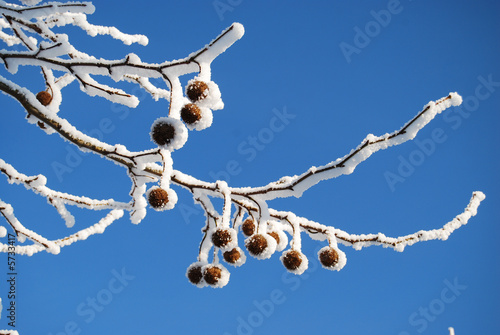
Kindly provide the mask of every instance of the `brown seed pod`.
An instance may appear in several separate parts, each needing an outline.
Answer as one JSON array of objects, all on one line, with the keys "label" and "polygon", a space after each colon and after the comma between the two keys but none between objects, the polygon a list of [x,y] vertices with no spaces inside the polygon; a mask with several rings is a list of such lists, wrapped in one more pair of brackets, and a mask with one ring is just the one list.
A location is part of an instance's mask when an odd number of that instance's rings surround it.
[{"label": "brown seed pod", "polygon": [[155,124],[151,132],[151,136],[153,140],[157,145],[162,146],[170,144],[170,142],[174,139],[176,131],[175,132],[175,127],[171,124],[167,122],[163,121],[160,121]]},{"label": "brown seed pod", "polygon": [[182,107],[181,112],[180,110],[182,120],[186,123],[186,124],[191,125],[200,120],[201,118],[201,110],[197,105],[190,103],[188,103]]},{"label": "brown seed pod", "polygon": [[159,187],[156,187],[149,192],[148,197],[148,201],[151,206],[155,209],[160,209],[164,207],[168,202],[169,200],[167,191]]},{"label": "brown seed pod", "polygon": [[263,235],[259,234],[256,234],[252,236],[246,241],[246,245],[247,249],[252,255],[257,256],[263,253],[263,251],[267,248],[268,244],[267,240],[266,239]]},{"label": "brown seed pod", "polygon": [[52,95],[46,91],[42,91],[37,93],[36,98],[43,106],[48,106],[52,100]]},{"label": "brown seed pod", "polygon": [[227,229],[217,229],[212,235],[212,241],[215,246],[219,248],[222,248],[229,244],[232,240],[231,232]]},{"label": "brown seed pod", "polygon": [[335,266],[338,262],[339,260],[339,256],[337,251],[333,248],[327,248],[329,249],[324,249],[319,255],[319,259],[321,263],[324,267],[331,267]]},{"label": "brown seed pod", "polygon": [[228,263],[233,264],[237,262],[241,257],[241,255],[237,248],[232,249],[223,253],[224,260]]},{"label": "brown seed pod", "polygon": [[222,275],[222,270],[218,267],[214,266],[210,266],[205,268],[203,275],[203,277],[208,284],[211,285],[216,285],[219,280],[220,280]]},{"label": "brown seed pod", "polygon": [[271,233],[267,233],[271,236],[276,240],[277,244],[281,243],[280,242],[280,238],[277,232],[269,232]]},{"label": "brown seed pod", "polygon": [[254,234],[255,230],[255,225],[253,219],[249,218],[243,222],[242,227],[243,234],[248,237]]},{"label": "brown seed pod", "polygon": [[302,258],[301,253],[295,250],[292,250],[285,252],[281,259],[283,264],[288,270],[292,271],[298,269],[299,267],[302,263]]},{"label": "brown seed pod", "polygon": [[189,99],[194,102],[199,101],[204,99],[208,96],[209,88],[207,84],[205,82],[201,81],[194,81],[188,85],[186,90],[186,94]]},{"label": "brown seed pod", "polygon": [[203,272],[202,274],[201,266],[197,265],[190,268],[187,273],[187,276],[189,280],[192,284],[196,285],[200,283],[203,277]]}]

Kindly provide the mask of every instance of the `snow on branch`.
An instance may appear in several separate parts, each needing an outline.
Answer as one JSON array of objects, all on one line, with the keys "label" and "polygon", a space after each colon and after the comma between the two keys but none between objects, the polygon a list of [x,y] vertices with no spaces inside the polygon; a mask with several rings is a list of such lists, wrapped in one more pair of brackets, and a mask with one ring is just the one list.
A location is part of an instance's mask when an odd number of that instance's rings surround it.
[{"label": "snow on branch", "polygon": [[32,176],[30,177],[18,172],[13,166],[0,159],[0,172],[7,176],[9,183],[23,184],[28,189],[46,198],[49,204],[53,205],[65,221],[68,227],[72,227],[75,223],[72,215],[67,211],[65,206],[66,204],[73,205],[83,208],[92,210],[113,209],[128,209],[131,205],[124,203],[118,202],[112,199],[104,200],[99,200],[91,199],[87,197],[77,196],[52,190],[46,186],[47,181],[46,177],[42,175]]},{"label": "snow on branch", "polygon": [[53,2],[46,4],[35,6],[40,1],[32,0],[28,1],[24,0],[23,2],[27,3],[27,6],[20,6],[0,1],[0,9],[3,15],[12,15],[22,17],[26,19],[32,19],[40,17],[45,17],[54,14],[67,12],[91,14],[95,11],[95,7],[89,2],[85,2],[61,3]]},{"label": "snow on branch", "polygon": [[[105,231],[108,226],[128,212],[131,223],[138,224],[145,218],[148,210],[167,211],[175,207],[178,200],[175,188],[187,190],[206,215],[196,261],[188,266],[186,274],[190,282],[199,287],[223,287],[228,283],[230,274],[221,261],[238,268],[246,262],[246,253],[257,259],[268,259],[278,252],[285,268],[296,275],[307,270],[308,260],[301,250],[303,235],[327,243],[317,254],[324,269],[338,270],[345,266],[347,257],[338,245],[350,246],[355,249],[375,245],[392,248],[398,252],[415,243],[437,239],[446,240],[454,231],[467,223],[485,197],[482,192],[474,192],[466,210],[440,228],[399,237],[388,237],[381,233],[357,235],[298,216],[292,211],[278,211],[270,207],[269,201],[277,198],[298,197],[317,183],[352,173],[357,166],[378,151],[401,144],[414,138],[420,130],[445,109],[462,104],[462,98],[454,92],[436,101],[431,101],[414,117],[398,130],[379,136],[370,134],[354,149],[344,156],[319,167],[314,166],[299,175],[285,176],[269,184],[257,187],[230,187],[225,181],[207,182],[175,169],[171,153],[183,147],[192,131],[200,131],[211,126],[214,118],[213,111],[224,108],[219,87],[211,78],[211,62],[244,35],[243,25],[235,22],[207,45],[179,60],[148,63],[141,61],[138,55],[131,53],[120,59],[103,59],[74,48],[68,35],[53,32],[52,28],[73,25],[85,30],[89,36],[108,35],[128,45],[134,43],[146,45],[148,41],[145,36],[124,34],[115,28],[93,25],[86,19],[95,9],[90,3],[82,2],[37,4],[37,0],[27,1],[21,6],[0,1],[0,38],[8,48],[0,50],[0,63],[15,77],[19,65],[40,67],[46,90],[36,93],[0,75],[0,90],[20,103],[27,115],[29,122],[49,134],[55,133],[82,151],[94,153],[123,167],[130,180],[131,188],[128,202],[120,202],[113,199],[96,199],[60,192],[48,187],[48,179],[44,175],[26,176],[0,158],[0,171],[10,184],[19,184],[41,196],[57,211],[68,228],[74,227],[75,221],[69,206],[76,206],[89,210],[105,210],[109,211],[98,223],[61,238],[51,240],[25,227],[14,214],[11,204],[0,201],[0,212],[21,243],[15,252],[30,255],[43,250],[56,254],[65,246]],[[150,136],[154,147],[132,152],[121,144],[107,143],[94,137],[86,135],[73,124],[58,115],[66,86],[76,81],[86,95],[102,97],[116,103],[136,107],[140,100],[119,86],[124,81],[138,85],[156,100],[165,99],[169,106],[162,117],[152,121]],[[115,80],[113,86],[105,85],[98,80],[102,76]],[[184,75],[193,75],[184,88],[179,78]],[[216,209],[213,198],[223,198],[222,208]],[[15,44],[23,46],[23,51],[11,49]],[[0,250],[6,253],[7,245],[0,243]]]},{"label": "snow on branch", "polygon": [[[115,209],[111,211],[97,223],[92,226],[83,229],[72,235],[56,240],[50,240],[24,227],[18,220],[14,214],[12,206],[4,202],[0,198],[0,213],[5,219],[14,231],[20,243],[24,243],[27,239],[34,243],[31,245],[16,245],[16,254],[26,255],[30,256],[40,251],[46,251],[53,254],[60,254],[60,248],[71,244],[78,241],[87,239],[91,235],[103,233],[108,226],[123,216],[123,210]],[[0,252],[8,252],[9,244],[0,243]]]},{"label": "snow on branch", "polygon": [[326,165],[319,167],[313,167],[299,176],[285,177],[264,187],[259,187],[248,190],[247,188],[233,191],[235,194],[258,195],[264,199],[269,200],[281,197],[287,197],[291,196],[300,197],[302,193],[319,182],[325,180],[335,178],[341,175],[347,175],[352,173],[357,165],[369,158],[372,154],[380,150],[387,149],[388,147],[398,145],[414,138],[420,129],[429,123],[435,116],[451,106],[457,106],[461,104],[462,98],[456,93],[450,93],[448,96],[434,102],[429,102],[420,113],[419,113],[399,130],[389,134],[385,134],[379,137],[369,134],[356,149],[354,149],[348,154]]},{"label": "snow on branch", "polygon": [[[392,248],[397,251],[402,252],[406,246],[410,246],[416,243],[421,242],[435,240],[447,240],[450,235],[457,229],[467,224],[469,219],[477,214],[477,210],[481,201],[485,199],[485,195],[481,192],[477,191],[473,194],[463,213],[459,214],[451,221],[447,223],[442,227],[437,229],[426,231],[422,230],[415,233],[395,238],[386,236],[382,233],[374,234],[364,234],[362,235],[350,234],[344,231],[330,227],[303,218],[293,217],[299,224],[301,229],[308,233],[312,238],[321,240],[335,238],[337,242],[348,246],[352,246],[355,250],[360,250],[364,247],[373,246],[380,246]],[[289,221],[293,213],[287,212],[273,211],[273,217],[277,219]]]}]

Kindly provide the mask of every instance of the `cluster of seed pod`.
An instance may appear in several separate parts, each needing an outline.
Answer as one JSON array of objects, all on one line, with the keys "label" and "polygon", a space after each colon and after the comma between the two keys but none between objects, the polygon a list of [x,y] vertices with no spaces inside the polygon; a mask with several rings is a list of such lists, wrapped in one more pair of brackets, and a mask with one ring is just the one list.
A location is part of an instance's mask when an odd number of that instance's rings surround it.
[{"label": "cluster of seed pod", "polygon": [[[210,126],[213,118],[211,109],[221,109],[223,105],[221,99],[220,91],[217,85],[211,81],[203,81],[198,78],[194,78],[187,83],[185,91],[185,97],[177,97],[185,102],[178,113],[170,113],[175,115],[179,115],[180,119],[171,116],[167,117],[162,117],[155,120],[151,128],[151,138],[153,142],[161,148],[170,151],[180,149],[186,143],[188,136],[188,130],[203,130]],[[176,196],[174,190],[157,187],[150,190],[147,197],[150,206],[157,210],[162,210],[174,208],[175,203],[170,200],[172,196]]]},{"label": "cluster of seed pod", "polygon": [[219,109],[223,106],[220,99],[221,95],[217,85],[211,81],[204,81],[194,78],[187,83],[185,93],[189,101],[182,106],[180,113],[181,118],[189,129],[204,130],[212,124],[213,117],[211,109]]},{"label": "cluster of seed pod", "polygon": [[[273,224],[267,233],[259,233],[257,225],[252,218],[248,218],[240,225],[242,233],[245,237],[245,248],[252,257],[259,259],[266,259],[271,257],[276,251],[280,252],[284,250],[288,244],[288,238],[284,231],[277,229],[273,229]],[[186,275],[189,281],[194,285],[201,287],[209,286],[215,288],[224,286],[228,283],[230,274],[227,269],[216,260],[212,263],[198,261],[190,265],[187,270]],[[217,228],[212,233],[210,237],[213,246],[219,249],[222,253],[224,261],[229,264],[238,267],[245,263],[246,259],[245,253],[237,244],[237,231],[232,228]],[[289,272],[300,275],[308,268],[308,260],[304,254],[299,250],[294,248],[291,242],[292,248],[283,252],[280,258],[284,266]],[[326,246],[319,250],[318,255],[319,261],[325,269],[334,270],[340,270],[345,264],[345,254],[335,246]]]},{"label": "cluster of seed pod", "polygon": [[[212,109],[221,109],[223,105],[219,88],[213,81],[203,81],[198,78],[194,78],[188,82],[185,91],[186,97],[180,97],[184,102],[179,112],[180,119],[172,116],[158,118],[153,124],[151,130],[151,138],[155,144],[162,148],[172,151],[181,148],[187,140],[187,129],[192,130],[202,130],[208,128],[212,123],[213,118]],[[177,111],[175,112],[171,111],[171,115],[177,115]]]}]

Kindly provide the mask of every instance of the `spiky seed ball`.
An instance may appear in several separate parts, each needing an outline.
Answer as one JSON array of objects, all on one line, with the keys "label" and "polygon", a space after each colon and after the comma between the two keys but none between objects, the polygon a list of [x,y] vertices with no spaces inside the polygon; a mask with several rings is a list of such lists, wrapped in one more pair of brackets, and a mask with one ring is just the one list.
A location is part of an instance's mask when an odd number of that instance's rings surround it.
[{"label": "spiky seed ball", "polygon": [[151,132],[151,136],[153,140],[157,145],[162,146],[170,144],[170,143],[173,139],[175,135],[175,127],[171,124],[167,122],[157,122],[153,128]]},{"label": "spiky seed ball", "polygon": [[248,237],[254,234],[255,230],[255,226],[254,221],[250,218],[249,218],[245,220],[242,225],[242,230],[245,236],[246,235]]},{"label": "spiky seed ball", "polygon": [[298,269],[302,263],[302,257],[300,253],[298,251],[294,250],[290,250],[283,255],[282,260],[283,264],[288,270],[292,271]]},{"label": "spiky seed ball", "polygon": [[187,86],[186,90],[186,94],[189,99],[194,102],[199,101],[204,99],[208,96],[209,88],[207,84],[205,82],[201,81],[194,81]]},{"label": "spiky seed ball", "polygon": [[338,253],[335,249],[331,248],[327,248],[320,252],[319,257],[319,259],[321,263],[324,267],[331,267],[335,266],[338,262],[339,261],[339,257]]},{"label": "spiky seed ball", "polygon": [[191,125],[200,120],[201,118],[201,110],[197,105],[190,103],[188,103],[182,107],[181,112],[180,110],[182,120],[186,123],[186,124]]},{"label": "spiky seed ball", "polygon": [[179,119],[171,117],[160,117],[154,121],[151,127],[151,133],[150,131],[151,140],[160,147],[167,150],[172,151],[179,149],[184,146],[188,138],[188,130],[185,124]]},{"label": "spiky seed ball", "polygon": [[271,236],[276,240],[277,244],[281,243],[280,242],[280,238],[277,232],[269,232],[271,233],[267,233]]},{"label": "spiky seed ball", "polygon": [[223,253],[224,260],[228,263],[233,264],[237,262],[241,257],[241,255],[238,249],[236,248],[232,249]]},{"label": "spiky seed ball", "polygon": [[203,277],[203,272],[202,274],[201,266],[197,265],[199,266],[194,266],[189,269],[187,273],[187,276],[189,280],[192,284],[196,285],[200,283]]},{"label": "spiky seed ball", "polygon": [[247,242],[246,243],[247,250],[253,255],[258,255],[262,254],[265,249],[267,248],[268,244],[267,240],[266,239],[263,235],[259,234],[254,234],[256,235],[251,236]]},{"label": "spiky seed ball", "polygon": [[36,99],[44,106],[48,106],[52,100],[52,95],[46,91],[42,91],[38,93],[37,92]]},{"label": "spiky seed ball", "polygon": [[219,280],[220,280],[222,275],[222,270],[218,267],[214,266],[210,266],[205,268],[203,275],[203,277],[208,284],[211,285],[216,285]]},{"label": "spiky seed ball", "polygon": [[149,204],[155,209],[159,209],[165,207],[169,201],[168,194],[168,192],[160,187],[156,187],[149,192],[148,199]]},{"label": "spiky seed ball", "polygon": [[223,255],[225,262],[235,267],[239,267],[243,265],[246,261],[246,257],[245,253],[240,247],[236,246],[234,247],[230,247],[226,249],[223,253]]},{"label": "spiky seed ball", "polygon": [[229,244],[232,240],[231,234],[229,230],[225,229],[217,229],[212,235],[212,241],[215,246],[219,248],[222,248]]}]

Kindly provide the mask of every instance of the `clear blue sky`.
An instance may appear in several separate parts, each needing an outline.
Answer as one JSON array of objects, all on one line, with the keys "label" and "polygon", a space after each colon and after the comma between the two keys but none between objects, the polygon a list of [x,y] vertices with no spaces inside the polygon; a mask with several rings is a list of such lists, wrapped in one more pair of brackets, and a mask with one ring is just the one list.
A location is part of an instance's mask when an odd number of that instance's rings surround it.
[{"label": "clear blue sky", "polygon": [[[41,253],[31,257],[17,256],[17,330],[22,334],[305,334],[447,334],[447,327],[454,326],[457,335],[498,334],[500,289],[499,166],[500,48],[500,5],[495,1],[362,1],[272,2],[239,0],[127,2],[111,0],[94,2],[97,8],[89,22],[115,26],[125,32],[146,34],[151,40],[148,46],[125,47],[107,37],[91,38],[73,28],[72,44],[99,57],[120,58],[132,51],[149,63],[182,58],[209,42],[234,21],[245,25],[245,36],[212,63],[212,79],[219,85],[226,108],[215,112],[212,128],[191,134],[188,143],[173,155],[175,168],[207,181],[227,173],[227,162],[236,161],[239,168],[227,177],[230,186],[255,186],[305,171],[309,166],[325,164],[348,153],[369,133],[380,135],[398,129],[426,104],[455,90],[466,99],[462,108],[438,117],[419,133],[415,141],[377,153],[350,174],[316,186],[299,199],[273,201],[270,205],[352,233],[378,233],[396,236],[439,227],[463,211],[473,191],[480,190],[487,194],[477,216],[445,241],[420,242],[401,253],[375,246],[359,251],[341,245],[347,256],[347,266],[338,273],[319,268],[315,250],[324,245],[303,236],[303,252],[309,257],[310,269],[301,278],[286,273],[277,254],[265,262],[249,258],[242,268],[227,267],[232,276],[224,289],[197,289],[184,276],[186,269],[196,258],[204,217],[186,190],[176,189],[180,199],[176,209],[161,213],[150,212],[137,227],[124,217],[103,234],[62,249],[61,255]],[[127,201],[130,185],[124,169],[91,154],[70,161],[72,172],[57,177],[52,162],[64,163],[74,147],[27,124],[20,106],[7,96],[1,96],[0,157],[26,174],[44,174],[53,189],[95,197]],[[104,131],[104,141],[128,145],[132,151],[152,148],[148,132],[153,120],[165,114],[167,106],[135,91],[143,102],[135,109],[115,109],[107,100],[85,97],[74,83],[65,90],[62,115],[86,131],[99,131],[101,119],[111,119],[113,130]],[[72,233],[48,204],[21,186],[12,186],[0,175],[0,198],[14,206],[18,218],[28,227],[54,238]],[[284,110],[295,117],[268,138],[263,137],[275,113]],[[77,229],[90,225],[102,214],[76,209]],[[0,329],[6,328],[7,289],[3,278],[0,293],[4,306]],[[249,136],[261,137],[259,150],[250,150]],[[29,87],[43,89],[42,77],[34,77]],[[386,179],[388,172],[400,175],[401,181],[390,184]],[[7,273],[6,256],[1,256],[0,273]],[[402,162],[410,162],[410,172],[401,175]],[[379,14],[372,14],[391,9],[390,18]],[[217,12],[213,4],[228,5]],[[356,36],[368,29],[368,38]],[[418,143],[432,143],[424,150]],[[348,44],[357,51],[344,51]],[[439,141],[432,136],[438,130]]]}]

